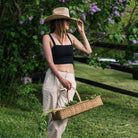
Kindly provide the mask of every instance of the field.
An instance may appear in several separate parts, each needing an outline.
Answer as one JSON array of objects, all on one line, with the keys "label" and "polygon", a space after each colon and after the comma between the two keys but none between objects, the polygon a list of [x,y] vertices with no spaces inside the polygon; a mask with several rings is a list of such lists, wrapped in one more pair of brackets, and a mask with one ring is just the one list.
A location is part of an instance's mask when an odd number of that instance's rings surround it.
[{"label": "field", "polygon": [[[134,97],[125,95],[110,91],[100,88],[85,84],[77,81],[77,89],[83,101],[89,96],[95,95],[101,95],[104,105],[91,110],[76,116],[69,118],[67,128],[63,134],[63,138],[122,138],[138,138],[138,99]],[[0,138],[40,138],[42,133],[42,132],[46,132],[46,123],[45,118],[41,117],[42,113],[42,104],[39,108],[28,111],[24,109],[24,110],[19,108],[15,105],[9,106],[0,108]],[[134,92],[138,92],[138,84],[137,86],[138,81],[133,79],[131,74],[121,72],[109,69],[104,70],[100,68],[98,69],[89,66],[85,64],[75,63],[75,69],[76,77],[80,77],[109,85],[120,88],[133,91]],[[74,99],[76,100],[77,98],[75,95]],[[41,93],[41,91],[38,92]]]}]

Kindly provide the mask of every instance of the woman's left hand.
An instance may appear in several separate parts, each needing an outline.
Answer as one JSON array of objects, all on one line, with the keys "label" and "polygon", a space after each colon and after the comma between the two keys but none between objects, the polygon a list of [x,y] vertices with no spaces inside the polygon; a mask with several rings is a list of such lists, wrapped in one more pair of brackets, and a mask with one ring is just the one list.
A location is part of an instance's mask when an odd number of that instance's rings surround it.
[{"label": "woman's left hand", "polygon": [[78,30],[80,33],[84,32],[84,25],[82,20],[78,19],[77,20],[77,26]]}]

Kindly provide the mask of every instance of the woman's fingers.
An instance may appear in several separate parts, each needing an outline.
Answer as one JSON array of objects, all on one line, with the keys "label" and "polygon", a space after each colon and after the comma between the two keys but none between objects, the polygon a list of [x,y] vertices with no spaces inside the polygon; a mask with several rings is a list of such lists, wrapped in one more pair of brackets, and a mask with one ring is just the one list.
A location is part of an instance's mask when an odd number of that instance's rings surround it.
[{"label": "woman's fingers", "polygon": [[77,19],[77,22],[81,22],[82,24],[83,21],[79,19]]},{"label": "woman's fingers", "polygon": [[72,86],[72,83],[69,81],[68,80],[67,89],[69,89],[70,90]]},{"label": "woman's fingers", "polygon": [[66,88],[70,90],[72,86],[72,83],[66,79],[63,79],[62,81],[62,85]]},{"label": "woman's fingers", "polygon": [[77,27],[79,31],[83,31],[84,29],[83,21],[79,19],[77,19]]}]

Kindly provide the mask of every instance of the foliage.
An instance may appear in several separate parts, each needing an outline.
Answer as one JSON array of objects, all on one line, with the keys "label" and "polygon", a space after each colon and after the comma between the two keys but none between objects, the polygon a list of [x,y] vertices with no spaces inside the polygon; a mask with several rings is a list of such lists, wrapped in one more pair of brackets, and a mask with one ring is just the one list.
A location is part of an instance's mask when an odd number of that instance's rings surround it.
[{"label": "foliage", "polygon": [[[15,92],[10,90],[14,84],[14,83],[18,83],[18,85],[22,85],[24,77],[31,77],[36,72],[40,72],[45,70],[46,66],[45,60],[42,48],[42,39],[43,35],[49,33],[49,25],[44,25],[44,20],[47,16],[51,15],[53,9],[57,7],[64,6],[69,8],[71,17],[80,18],[84,21],[85,29],[88,39],[92,43],[99,40],[105,40],[116,41],[119,43],[123,43],[125,40],[130,46],[126,52],[126,56],[123,57],[124,60],[127,57],[132,58],[133,49],[133,48],[137,43],[137,25],[135,22],[131,23],[131,22],[121,30],[117,30],[113,33],[110,32],[112,24],[118,24],[121,20],[124,12],[127,11],[126,7],[131,3],[126,0],[104,0],[106,1],[97,0],[96,2],[93,0],[46,0],[39,1],[41,0],[26,1],[26,2],[15,0],[7,1],[3,0],[0,4],[1,8],[0,9],[0,31],[1,35],[0,40],[0,76],[0,89],[1,93],[0,95],[2,100],[7,99]],[[76,30],[76,24],[74,21],[71,26],[70,33],[73,33],[76,37],[80,38],[79,34]],[[91,58],[91,62],[96,66],[97,62]],[[131,31],[133,34],[129,35]],[[135,6],[137,3],[135,0]],[[123,34],[126,37],[122,37]]]},{"label": "foliage", "polygon": [[48,120],[48,116],[50,112],[51,114],[52,110],[51,110],[47,111],[47,112],[42,114],[38,116],[39,115],[36,115],[37,121],[36,119],[37,123],[39,132],[41,136],[46,136],[47,128]]},{"label": "foliage", "polygon": [[96,52],[93,57],[93,55],[90,55],[88,61],[87,59],[87,63],[91,66],[93,65],[95,68],[102,67],[103,69],[108,68],[110,68],[110,65],[111,61],[107,61],[103,62],[100,61],[100,58]]},{"label": "foliage", "polygon": [[[70,103],[65,104],[66,107],[79,103],[78,102],[77,100],[73,100],[73,101],[68,102]],[[95,98],[97,96],[99,96],[95,94],[91,96],[87,96],[85,100],[89,100]]]},{"label": "foliage", "polygon": [[77,103],[78,102],[74,100],[72,101],[68,102],[70,103],[65,104],[66,107],[73,105]]},{"label": "foliage", "polygon": [[40,102],[39,102],[38,98],[37,98],[35,93],[38,92],[38,88],[37,90],[32,83],[26,83],[28,84],[21,85],[21,86],[17,88],[17,98],[16,105],[23,109],[29,109],[29,110],[33,108],[33,107],[37,107],[40,106]]}]

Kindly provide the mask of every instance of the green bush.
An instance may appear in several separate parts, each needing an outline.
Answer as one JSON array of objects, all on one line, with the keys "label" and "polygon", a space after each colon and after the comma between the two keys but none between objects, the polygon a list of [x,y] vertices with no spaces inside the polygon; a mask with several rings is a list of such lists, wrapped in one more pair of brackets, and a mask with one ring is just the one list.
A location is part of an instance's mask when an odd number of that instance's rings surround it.
[{"label": "green bush", "polygon": [[[39,100],[39,97],[42,97],[42,91],[40,91],[40,87],[42,90],[42,83],[41,85],[37,84],[33,84],[29,82],[27,84],[21,85],[21,86],[17,88],[17,92],[16,94],[17,100],[14,101],[16,101],[15,105],[18,106],[23,109],[28,110],[33,109],[39,107],[40,107],[41,104]],[[40,94],[39,95],[39,96],[36,95]]]},{"label": "green bush", "polygon": [[[131,24],[126,28],[122,30],[115,30],[113,33],[112,30],[113,26],[112,25],[113,23],[118,24],[121,20],[122,16],[117,16],[125,12],[126,7],[131,3],[127,1],[128,0],[121,2],[117,5],[115,0],[108,1],[108,0],[103,1],[99,0],[96,1],[92,0],[63,0],[65,1],[59,0],[42,0],[44,1],[36,0],[32,1],[30,0],[26,2],[20,1],[7,1],[1,4],[0,29],[1,36],[0,39],[0,63],[1,61],[0,68],[0,96],[3,102],[9,99],[14,92],[13,87],[15,84],[22,85],[24,77],[31,77],[36,72],[43,72],[46,68],[46,62],[42,50],[42,39],[43,35],[49,33],[49,26],[44,26],[44,20],[47,16],[51,15],[53,8],[64,6],[69,8],[71,17],[80,18],[84,21],[85,26],[85,30],[89,41],[92,42],[100,40],[108,40],[113,42],[122,43],[125,41],[131,45],[132,49],[135,44],[132,44],[133,40],[134,42],[138,39],[136,34],[137,30],[137,27],[135,23]],[[76,28],[76,23],[74,22],[71,26],[70,32],[73,33],[76,37],[81,38]],[[118,5],[117,13],[114,13],[114,7]],[[132,52],[126,52],[127,55],[132,56]],[[122,35],[125,35],[126,39],[122,39]],[[94,65],[96,65],[97,60],[94,60]],[[131,31],[134,34],[130,34]],[[123,59],[126,57],[124,55]],[[93,60],[92,56],[91,60]]]}]

